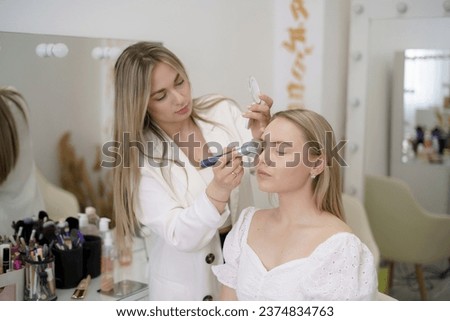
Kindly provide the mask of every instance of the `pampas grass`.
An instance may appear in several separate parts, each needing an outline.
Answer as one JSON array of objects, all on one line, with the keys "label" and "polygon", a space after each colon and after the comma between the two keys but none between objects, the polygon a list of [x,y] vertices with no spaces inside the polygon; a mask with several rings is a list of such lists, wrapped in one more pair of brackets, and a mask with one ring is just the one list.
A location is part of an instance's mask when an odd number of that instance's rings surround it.
[{"label": "pampas grass", "polygon": [[[95,207],[99,216],[111,218],[111,227],[115,226],[115,222],[113,212],[112,179],[112,172],[104,169],[100,166],[101,162],[101,153],[100,147],[97,147],[95,164],[91,167],[95,175],[90,175],[83,157],[78,157],[74,146],[71,142],[71,136],[70,132],[66,132],[61,137],[58,144],[58,153],[60,165],[60,181],[62,187],[75,195],[82,209],[88,206]],[[96,185],[92,182],[96,180]]]}]

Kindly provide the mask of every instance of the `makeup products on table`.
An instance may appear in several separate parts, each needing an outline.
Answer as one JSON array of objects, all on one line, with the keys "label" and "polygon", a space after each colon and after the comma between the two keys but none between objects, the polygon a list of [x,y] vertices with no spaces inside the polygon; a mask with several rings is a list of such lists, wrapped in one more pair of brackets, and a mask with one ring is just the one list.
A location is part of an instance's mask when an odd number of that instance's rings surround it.
[{"label": "makeup products on table", "polygon": [[24,300],[31,301],[43,301],[56,300],[55,282],[54,273],[54,258],[47,246],[39,246],[29,251],[25,259],[25,279]]},{"label": "makeup products on table", "polygon": [[84,299],[89,285],[91,280],[91,276],[89,274],[87,277],[82,280],[81,281],[78,285],[73,294],[71,297],[73,299]]},{"label": "makeup products on table", "polygon": [[[62,219],[58,221],[50,220],[46,212],[40,211],[39,215],[12,222],[14,234],[10,236],[0,236],[0,273],[4,273],[18,269],[22,269],[22,280],[20,290],[24,300],[32,301],[57,299],[57,289],[68,289],[77,287],[78,292],[74,293],[74,297],[81,298],[85,295],[82,290],[83,285],[88,285],[91,279],[100,276],[102,266],[106,271],[102,277],[104,289],[110,290],[114,284],[113,272],[115,256],[112,245],[107,242],[109,257],[104,259],[102,265],[102,240],[100,236],[90,234],[86,231],[81,230],[82,225],[77,218]],[[109,240],[111,241],[112,232],[108,231]]]},{"label": "makeup products on table", "polygon": [[100,287],[101,291],[106,292],[112,291],[114,287],[114,250],[112,236],[111,231],[106,231],[105,237],[103,241],[101,263],[101,272]]},{"label": "makeup products on table", "polygon": [[10,256],[10,247],[4,247],[2,253],[3,251],[2,260],[2,269],[5,273],[10,271],[10,262],[11,261]]},{"label": "makeup products on table", "polygon": [[[12,271],[16,269],[14,263],[16,256],[16,254],[18,247],[16,242],[14,246],[6,236],[0,240],[0,274],[5,273]],[[21,267],[16,268],[20,270]]]}]

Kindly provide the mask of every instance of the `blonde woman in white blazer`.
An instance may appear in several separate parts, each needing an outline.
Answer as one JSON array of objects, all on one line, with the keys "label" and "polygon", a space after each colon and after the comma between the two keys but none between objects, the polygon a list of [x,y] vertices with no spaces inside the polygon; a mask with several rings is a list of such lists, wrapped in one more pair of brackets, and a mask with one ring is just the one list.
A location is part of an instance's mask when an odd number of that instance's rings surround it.
[{"label": "blonde woman in white blazer", "polygon": [[[150,231],[148,238],[149,272],[149,299],[154,300],[218,300],[218,284],[210,266],[223,263],[219,231],[226,232],[237,219],[236,215],[253,202],[246,163],[230,146],[237,146],[253,138],[259,139],[270,118],[271,98],[261,94],[264,103],[252,106],[244,115],[232,100],[216,95],[192,99],[190,82],[181,61],[170,51],[161,45],[140,41],[124,50],[115,65],[115,119],[114,134],[117,150],[114,165],[114,204],[118,242],[119,247],[129,241],[139,224],[146,226]],[[215,166],[200,169],[199,162],[215,153],[227,151]],[[245,129],[245,118],[251,119],[251,131]]]}]

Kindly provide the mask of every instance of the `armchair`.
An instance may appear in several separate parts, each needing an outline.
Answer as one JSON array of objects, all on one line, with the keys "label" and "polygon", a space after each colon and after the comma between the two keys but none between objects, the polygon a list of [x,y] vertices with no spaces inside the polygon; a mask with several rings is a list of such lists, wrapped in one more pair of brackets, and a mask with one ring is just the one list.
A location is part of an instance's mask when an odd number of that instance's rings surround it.
[{"label": "armchair", "polygon": [[433,263],[442,259],[450,258],[450,215],[433,213],[422,208],[414,198],[408,186],[402,181],[394,177],[378,176],[365,176],[365,206],[373,234],[380,251],[381,257],[391,262],[389,274],[389,288],[392,284],[394,261],[415,264],[416,276],[419,285],[421,300],[427,300],[427,294],[423,273],[422,265]]},{"label": "armchair", "polygon": [[[343,204],[345,215],[346,222],[351,228],[354,234],[360,238],[363,243],[367,246],[372,253],[374,257],[375,265],[379,268],[380,254],[379,249],[376,243],[372,232],[369,223],[366,211],[362,203],[355,197],[351,196],[347,194],[342,195]],[[384,293],[378,292],[375,301],[395,301],[396,299]]]}]

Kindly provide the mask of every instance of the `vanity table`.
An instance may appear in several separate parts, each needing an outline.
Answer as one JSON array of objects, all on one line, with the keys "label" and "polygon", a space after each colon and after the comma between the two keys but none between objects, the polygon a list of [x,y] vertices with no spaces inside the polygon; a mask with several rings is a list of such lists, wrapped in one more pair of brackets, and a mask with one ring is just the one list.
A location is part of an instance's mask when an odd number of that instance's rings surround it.
[{"label": "vanity table", "polygon": [[115,295],[103,294],[99,292],[101,275],[91,280],[85,298],[80,300],[70,299],[75,289],[76,288],[66,289],[57,289],[56,293],[58,301],[115,301],[119,300],[128,301],[139,301],[148,300],[147,271],[147,259],[143,239],[139,238],[134,239],[133,252],[133,258],[132,263],[128,266],[121,266],[115,259],[114,279],[116,292],[120,292]]}]

